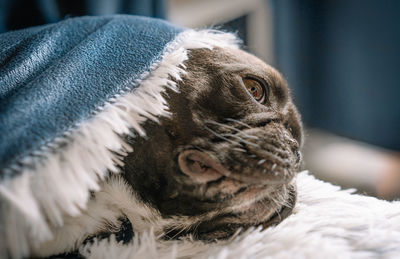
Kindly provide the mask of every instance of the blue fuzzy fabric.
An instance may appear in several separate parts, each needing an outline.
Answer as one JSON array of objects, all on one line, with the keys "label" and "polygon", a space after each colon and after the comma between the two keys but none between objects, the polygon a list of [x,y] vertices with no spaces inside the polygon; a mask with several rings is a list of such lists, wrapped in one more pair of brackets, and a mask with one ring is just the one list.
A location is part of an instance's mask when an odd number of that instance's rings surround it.
[{"label": "blue fuzzy fabric", "polygon": [[144,72],[149,71],[151,65],[160,60],[165,47],[183,29],[171,25],[161,20],[134,16],[119,15],[115,16],[87,17],[68,19],[58,23],[0,34],[0,176],[0,180],[8,179],[18,174],[19,170],[10,170],[10,167],[43,146],[50,143],[78,124],[91,118],[97,110],[113,97],[133,90],[138,86],[135,80],[139,79]]}]

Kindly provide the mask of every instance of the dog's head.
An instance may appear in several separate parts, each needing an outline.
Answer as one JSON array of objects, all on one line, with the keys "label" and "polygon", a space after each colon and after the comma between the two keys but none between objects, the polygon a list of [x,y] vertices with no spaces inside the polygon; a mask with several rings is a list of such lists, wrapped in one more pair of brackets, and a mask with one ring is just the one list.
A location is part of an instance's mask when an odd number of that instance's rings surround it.
[{"label": "dog's head", "polygon": [[[212,50],[200,49],[190,51],[190,58],[186,63],[187,73],[178,84],[180,92],[168,91],[166,95],[172,117],[161,118],[160,123],[148,122],[144,125],[148,138],[136,138],[131,140],[135,152],[125,157],[124,178],[145,202],[157,209],[164,218],[184,217],[193,219],[191,227],[185,229],[184,234],[189,232],[202,239],[226,238],[238,229],[261,224],[267,226],[277,223],[290,213],[295,201],[296,192],[293,181],[301,161],[299,149],[302,141],[302,131],[300,117],[292,102],[286,82],[277,71],[255,57],[240,50],[216,48]],[[170,229],[170,234],[183,231],[177,228],[175,232]]]}]

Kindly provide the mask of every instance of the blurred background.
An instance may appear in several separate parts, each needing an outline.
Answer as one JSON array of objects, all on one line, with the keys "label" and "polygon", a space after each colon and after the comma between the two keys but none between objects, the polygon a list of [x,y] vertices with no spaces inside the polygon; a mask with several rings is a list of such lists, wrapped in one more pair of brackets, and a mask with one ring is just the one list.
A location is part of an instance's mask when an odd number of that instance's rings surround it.
[{"label": "blurred background", "polygon": [[236,32],[243,40],[243,48],[249,51],[280,70],[291,86],[295,102],[301,112],[306,128],[306,142],[304,148],[304,167],[317,177],[348,188],[357,188],[360,193],[376,196],[387,199],[400,199],[400,7],[400,1],[394,0],[190,0],[6,0],[0,0],[0,32],[59,21],[67,17],[118,13],[142,15],[161,18],[183,26],[195,28],[209,28],[213,27]]}]

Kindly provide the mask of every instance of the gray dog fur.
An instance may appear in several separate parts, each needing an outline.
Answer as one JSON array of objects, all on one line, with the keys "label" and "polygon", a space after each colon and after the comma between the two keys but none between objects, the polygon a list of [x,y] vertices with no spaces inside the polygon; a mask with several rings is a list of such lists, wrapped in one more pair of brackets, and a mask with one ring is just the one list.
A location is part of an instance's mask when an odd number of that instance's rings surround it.
[{"label": "gray dog fur", "polygon": [[[262,224],[268,225],[270,217],[284,206],[292,207],[295,197],[295,187],[292,180],[299,168],[301,158],[299,150],[302,140],[302,133],[300,117],[292,102],[287,84],[277,71],[255,57],[241,50],[217,49],[211,50],[193,50],[186,65],[188,73],[179,84],[180,93],[169,91],[167,98],[172,116],[161,120],[161,126],[151,122],[145,125],[149,138],[132,141],[135,152],[125,158],[124,178],[146,203],[160,211],[163,217],[178,215],[204,215],[204,221],[184,233],[191,233],[199,238],[209,240],[231,236],[237,229]],[[263,103],[256,102],[243,85],[243,78],[251,78],[259,81],[265,86],[266,97]],[[211,175],[211,180],[202,179],[201,171],[184,174],[178,159],[185,159],[189,167],[202,166],[206,175],[211,168],[218,172],[216,176]],[[190,151],[187,156],[180,158],[180,154]],[[206,215],[213,214],[212,218]]]},{"label": "gray dog fur", "polygon": [[[188,234],[205,241],[226,238],[251,226],[263,225],[267,227],[278,223],[290,214],[296,199],[295,176],[301,164],[302,125],[300,117],[292,101],[287,84],[277,71],[257,58],[241,50],[224,48],[190,50],[190,59],[185,63],[187,73],[179,83],[179,93],[169,89],[166,94],[171,116],[161,118],[159,123],[148,121],[143,125],[148,137],[127,138],[135,151],[125,157],[121,175],[111,176],[103,182],[101,191],[93,194],[86,210],[78,217],[65,216],[63,227],[52,229],[55,238],[32,250],[34,256],[46,256],[72,251],[80,247],[89,238],[104,233],[116,233],[121,227],[121,218],[127,218],[136,232],[151,228],[165,238],[174,238]],[[265,97],[261,103],[254,99],[244,85],[244,79],[254,80],[264,87]]]}]

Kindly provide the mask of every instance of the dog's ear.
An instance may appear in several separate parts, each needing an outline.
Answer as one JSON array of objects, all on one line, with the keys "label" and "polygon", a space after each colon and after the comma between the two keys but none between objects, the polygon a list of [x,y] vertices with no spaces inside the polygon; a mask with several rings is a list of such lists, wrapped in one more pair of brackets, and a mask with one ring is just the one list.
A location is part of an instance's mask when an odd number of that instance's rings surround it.
[{"label": "dog's ear", "polygon": [[186,150],[181,152],[178,159],[179,166],[182,172],[188,176],[194,181],[200,183],[204,183],[216,180],[224,176],[226,176],[230,173],[216,160],[209,155],[203,152],[196,150]]}]

